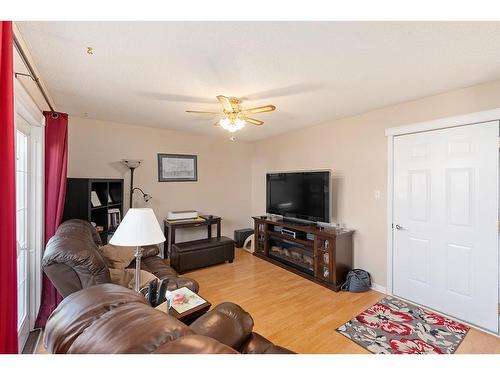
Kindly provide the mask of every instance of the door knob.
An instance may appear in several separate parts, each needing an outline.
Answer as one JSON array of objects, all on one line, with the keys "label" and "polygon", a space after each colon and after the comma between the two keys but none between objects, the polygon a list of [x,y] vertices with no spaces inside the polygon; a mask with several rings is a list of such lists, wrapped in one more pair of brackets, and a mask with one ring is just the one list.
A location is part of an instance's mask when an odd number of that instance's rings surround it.
[{"label": "door knob", "polygon": [[403,230],[404,228],[398,224],[396,224],[395,228],[398,230]]}]

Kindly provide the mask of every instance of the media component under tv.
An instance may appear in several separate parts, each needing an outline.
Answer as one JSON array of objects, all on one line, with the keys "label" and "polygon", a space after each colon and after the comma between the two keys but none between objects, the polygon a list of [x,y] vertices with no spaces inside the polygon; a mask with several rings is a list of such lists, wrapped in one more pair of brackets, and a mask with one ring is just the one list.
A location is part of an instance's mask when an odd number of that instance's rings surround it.
[{"label": "media component under tv", "polygon": [[330,187],[331,175],[330,171],[311,171],[304,172],[268,173],[266,176],[266,212],[270,214],[280,215],[285,218],[302,220],[316,222],[330,222]]}]

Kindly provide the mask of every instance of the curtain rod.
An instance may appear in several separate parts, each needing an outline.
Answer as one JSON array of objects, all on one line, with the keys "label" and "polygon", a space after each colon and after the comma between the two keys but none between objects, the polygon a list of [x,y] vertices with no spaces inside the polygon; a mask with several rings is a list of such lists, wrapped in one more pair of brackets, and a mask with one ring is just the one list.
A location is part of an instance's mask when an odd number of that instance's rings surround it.
[{"label": "curtain rod", "polygon": [[[15,34],[13,34],[13,39],[15,47],[19,54],[24,64],[28,70],[30,74],[29,75],[33,81],[34,81],[51,111],[53,116],[57,115],[57,114],[50,102],[47,95],[40,82],[34,70],[22,48]],[[16,75],[25,75],[20,73],[16,73]]]}]

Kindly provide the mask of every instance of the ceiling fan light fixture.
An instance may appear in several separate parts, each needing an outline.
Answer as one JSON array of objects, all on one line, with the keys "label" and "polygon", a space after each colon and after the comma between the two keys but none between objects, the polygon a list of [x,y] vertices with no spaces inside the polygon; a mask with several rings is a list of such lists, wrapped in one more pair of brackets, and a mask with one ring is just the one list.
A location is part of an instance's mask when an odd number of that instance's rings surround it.
[{"label": "ceiling fan light fixture", "polygon": [[228,130],[230,123],[230,122],[229,118],[226,117],[222,118],[219,122],[220,126],[225,129]]},{"label": "ceiling fan light fixture", "polygon": [[219,123],[222,128],[232,133],[242,129],[245,125],[245,121],[239,118],[233,119],[227,118],[229,117],[225,117],[221,119]]},{"label": "ceiling fan light fixture", "polygon": [[222,95],[218,95],[217,99],[222,107],[222,111],[218,112],[209,111],[187,110],[186,112],[194,114],[213,115],[222,115],[222,118],[218,121],[214,123],[215,126],[219,126],[231,133],[241,130],[247,123],[251,125],[260,126],[264,124],[263,121],[250,117],[249,115],[275,111],[276,110],[276,106],[270,104],[263,106],[251,108],[240,108],[241,99],[234,97],[229,97]]}]

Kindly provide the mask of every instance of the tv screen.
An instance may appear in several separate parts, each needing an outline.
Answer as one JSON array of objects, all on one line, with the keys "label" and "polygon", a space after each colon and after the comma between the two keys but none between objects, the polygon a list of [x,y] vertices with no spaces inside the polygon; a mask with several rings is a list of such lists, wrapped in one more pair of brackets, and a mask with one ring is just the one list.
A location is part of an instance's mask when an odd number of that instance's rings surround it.
[{"label": "tv screen", "polygon": [[316,172],[267,173],[266,177],[267,185],[267,192],[266,196],[267,200],[266,209],[266,213],[281,215],[285,217],[310,221],[325,222],[330,222],[330,171]]}]

